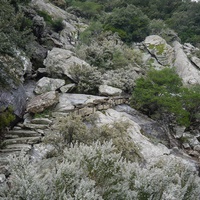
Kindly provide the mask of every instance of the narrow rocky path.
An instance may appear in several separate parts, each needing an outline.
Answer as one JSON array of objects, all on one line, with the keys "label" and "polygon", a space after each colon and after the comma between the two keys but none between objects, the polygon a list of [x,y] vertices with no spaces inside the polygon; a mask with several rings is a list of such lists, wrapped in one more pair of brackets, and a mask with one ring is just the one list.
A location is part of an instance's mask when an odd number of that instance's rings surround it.
[{"label": "narrow rocky path", "polygon": [[48,130],[52,121],[47,118],[36,118],[29,121],[30,122],[19,123],[11,130],[9,130],[5,137],[4,141],[2,143],[2,147],[0,150],[0,173],[6,174],[8,161],[8,157],[14,155],[18,156],[22,150],[26,153],[29,153],[32,149],[34,145],[42,142],[42,137],[44,136],[44,132]]},{"label": "narrow rocky path", "polygon": [[44,118],[38,117],[39,118],[34,117],[27,113],[25,117],[24,122],[18,123],[13,129],[8,131],[5,136],[4,140],[0,149],[0,174],[7,174],[8,157],[14,155],[19,155],[22,150],[29,155],[34,149],[34,145],[42,143],[42,139],[46,132],[50,129],[53,122],[57,117],[65,116],[71,113],[83,116],[92,114],[97,111],[104,110],[114,107],[115,105],[119,105],[128,101],[128,97],[116,97],[114,98],[104,98],[100,100],[96,100],[94,99],[90,101],[79,101],[76,99],[77,103],[73,103],[75,109],[64,112],[58,112],[60,111],[53,112],[52,110],[51,116],[47,114]]}]

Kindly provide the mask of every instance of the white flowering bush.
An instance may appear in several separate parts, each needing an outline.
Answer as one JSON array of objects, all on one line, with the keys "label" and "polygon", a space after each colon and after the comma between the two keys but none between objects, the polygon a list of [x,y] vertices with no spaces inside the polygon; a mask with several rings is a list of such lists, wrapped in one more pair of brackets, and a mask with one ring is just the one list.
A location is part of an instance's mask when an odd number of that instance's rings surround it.
[{"label": "white flowering bush", "polygon": [[130,66],[125,67],[120,69],[112,70],[108,71],[103,75],[104,83],[111,86],[119,88],[128,93],[132,93],[133,89],[136,84],[136,80],[141,77],[141,73],[137,73],[134,67],[130,65]]},{"label": "white flowering bush", "polygon": [[75,81],[76,85],[76,92],[81,93],[97,94],[99,86],[102,84],[102,76],[101,72],[98,71],[97,68],[87,65],[83,66],[75,65],[69,69],[69,73],[73,80]]},{"label": "white flowering bush", "polygon": [[27,156],[22,155],[18,158],[10,158],[11,174],[8,180],[8,184],[0,187],[0,199],[11,200],[25,199],[26,200],[84,200],[122,200],[120,199],[132,200],[198,200],[200,195],[200,178],[197,176],[195,168],[184,162],[180,158],[172,157],[156,158],[142,167],[138,163],[126,161],[116,150],[111,141],[103,144],[96,142],[89,145],[81,144],[77,144],[65,149],[62,160],[58,159],[53,168],[43,166],[43,170],[38,170],[41,168],[40,163],[31,163]]},{"label": "white flowering bush", "polygon": [[129,65],[135,65],[135,63],[139,64],[139,66],[142,62],[142,55],[140,51],[132,48],[126,45],[120,40],[119,36],[110,32],[104,32],[99,35],[92,40],[90,44],[86,45],[87,44],[82,44],[76,47],[76,54],[82,59],[86,61],[91,65],[96,67],[100,70],[103,71],[115,69],[123,68]]}]

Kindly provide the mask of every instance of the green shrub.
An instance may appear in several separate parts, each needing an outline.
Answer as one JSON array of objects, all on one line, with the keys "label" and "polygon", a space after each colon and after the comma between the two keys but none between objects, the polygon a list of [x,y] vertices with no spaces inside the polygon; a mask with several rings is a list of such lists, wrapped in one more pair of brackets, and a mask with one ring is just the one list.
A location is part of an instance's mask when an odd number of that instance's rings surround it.
[{"label": "green shrub", "polygon": [[159,71],[153,70],[149,71],[146,77],[141,78],[136,81],[136,85],[133,91],[132,100],[132,106],[136,108],[141,110],[150,116],[159,119],[165,118],[165,120],[170,120],[170,116],[174,116],[171,120],[175,119],[179,124],[187,126],[191,125],[191,120],[194,115],[194,113],[198,113],[199,111],[200,93],[183,87],[181,80],[174,70],[169,68],[164,69]]},{"label": "green shrub", "polygon": [[57,19],[52,22],[52,27],[55,32],[59,32],[63,30],[64,28],[63,20],[61,19]]},{"label": "green shrub", "polygon": [[43,11],[38,10],[37,12],[39,16],[43,17],[44,21],[48,23],[48,24],[52,24],[53,23],[53,19],[52,18],[46,11],[42,10]]},{"label": "green shrub", "polygon": [[15,117],[13,113],[13,109],[10,107],[8,107],[5,111],[2,107],[0,110],[0,137],[4,132],[5,128],[9,126],[11,122],[15,119]]},{"label": "green shrub", "polygon": [[141,110],[150,116],[154,116],[162,119],[162,116],[167,116],[164,114],[169,113],[166,115],[170,116],[170,113],[175,115],[177,122],[183,125],[187,126],[190,124],[189,115],[189,111],[185,110],[180,100],[182,83],[181,80],[174,70],[169,68],[164,69],[159,71],[153,70],[148,72],[146,77],[141,78],[136,81],[136,85],[133,92],[132,99],[132,106],[136,107],[136,108]]},{"label": "green shrub", "polygon": [[45,22],[50,26],[51,26],[54,31],[57,32],[61,32],[59,31],[63,30],[64,26],[63,22],[61,21],[64,21],[60,18],[56,19],[53,19],[48,13],[48,12],[41,10],[43,11],[38,10],[37,12],[39,16],[43,17]]},{"label": "green shrub", "polygon": [[29,52],[28,45],[29,44],[34,41],[33,35],[31,32],[31,26],[32,24],[30,20],[24,16],[24,14],[20,9],[15,10],[15,7],[8,1],[4,0],[0,0],[0,25],[1,29],[0,34],[0,53],[5,55],[6,54],[13,56],[15,56],[16,52],[16,49],[21,49],[27,52]]},{"label": "green shrub", "polygon": [[103,29],[103,26],[101,22],[97,21],[92,21],[88,27],[82,32],[80,33],[80,37],[79,37],[81,44],[85,44],[87,45],[91,44],[92,39],[98,37],[98,35],[100,35]]},{"label": "green shrub", "polygon": [[89,19],[93,18],[97,18],[100,13],[102,10],[102,6],[99,4],[95,2],[89,1],[72,1],[71,4],[72,8],[69,10],[71,10],[77,14],[79,16]]},{"label": "green shrub", "polygon": [[106,18],[104,24],[106,25],[104,26],[105,30],[110,30],[113,32],[117,32],[120,36],[122,40],[128,43],[135,41],[142,41],[147,36],[149,32],[148,28],[149,20],[147,16],[138,8],[132,5],[127,5],[129,6],[114,9],[113,12],[109,13]]}]

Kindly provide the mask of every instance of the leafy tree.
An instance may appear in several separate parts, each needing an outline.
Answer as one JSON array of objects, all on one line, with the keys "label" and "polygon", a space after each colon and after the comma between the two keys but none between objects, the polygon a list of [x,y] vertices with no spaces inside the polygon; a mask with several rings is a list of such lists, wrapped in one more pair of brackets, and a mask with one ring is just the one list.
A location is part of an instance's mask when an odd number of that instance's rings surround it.
[{"label": "leafy tree", "polygon": [[92,1],[88,1],[84,0],[85,1],[73,1],[70,3],[72,7],[71,7],[70,11],[71,10],[76,13],[76,15],[89,19],[93,18],[97,18],[101,12],[102,11],[102,7],[101,5],[97,3]]},{"label": "leafy tree", "polygon": [[113,9],[113,12],[109,13],[106,18],[105,21],[105,30],[110,30],[113,32],[117,32],[123,41],[128,42],[138,41],[142,41],[148,34],[149,33],[148,26],[149,20],[147,16],[138,8],[132,5],[128,5],[130,6]]},{"label": "leafy tree", "polygon": [[153,116],[158,118],[162,118],[168,116],[167,118],[169,119],[169,114],[173,115],[178,123],[187,126],[191,123],[189,118],[190,114],[189,110],[186,110],[183,104],[187,105],[187,101],[184,97],[181,92],[182,83],[181,80],[174,70],[175,69],[166,68],[159,71],[153,70],[149,71],[146,76],[141,78],[136,81],[136,85],[133,92],[132,99],[132,105],[137,108],[145,112],[150,116]]},{"label": "leafy tree", "polygon": [[180,99],[184,108],[188,113],[189,111],[189,117],[190,123],[196,123],[198,124],[200,120],[200,85],[197,85],[190,88],[182,88],[181,97],[181,99]]},{"label": "leafy tree", "polygon": [[183,42],[189,42],[193,44],[199,44],[199,40],[200,38],[199,36],[200,32],[200,28],[199,24],[200,20],[200,15],[199,11],[200,7],[200,2],[183,2],[182,4],[176,12],[175,11],[171,17],[172,18],[167,19],[166,22],[172,29],[176,30]]},{"label": "leafy tree", "polygon": [[89,26],[82,32],[81,31],[80,36],[79,38],[81,43],[89,45],[90,44],[91,44],[93,39],[95,38],[95,39],[102,33],[103,29],[103,24],[99,21],[91,21]]}]

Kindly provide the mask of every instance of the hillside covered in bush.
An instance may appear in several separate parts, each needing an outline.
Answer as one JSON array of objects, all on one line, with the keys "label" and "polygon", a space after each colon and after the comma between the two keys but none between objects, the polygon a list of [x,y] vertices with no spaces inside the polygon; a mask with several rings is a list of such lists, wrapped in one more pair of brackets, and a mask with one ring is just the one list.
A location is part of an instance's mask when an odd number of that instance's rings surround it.
[{"label": "hillside covered in bush", "polygon": [[198,200],[200,195],[200,179],[199,175],[200,161],[200,43],[200,3],[187,0],[73,0],[0,0],[0,199],[10,200],[15,199],[40,200],[44,199],[61,200],[67,199],[88,200],[94,199],[117,200],[125,199],[148,200],[169,199],[186,200]]}]

